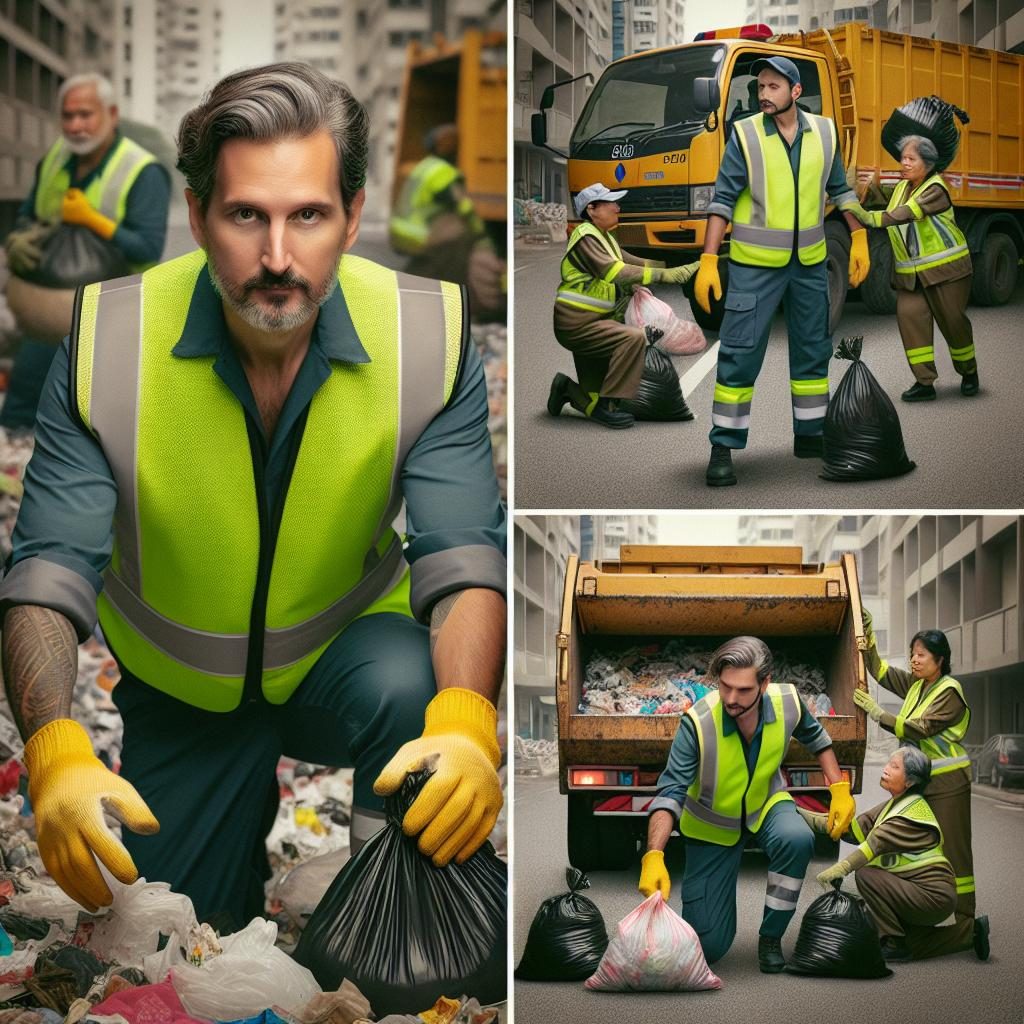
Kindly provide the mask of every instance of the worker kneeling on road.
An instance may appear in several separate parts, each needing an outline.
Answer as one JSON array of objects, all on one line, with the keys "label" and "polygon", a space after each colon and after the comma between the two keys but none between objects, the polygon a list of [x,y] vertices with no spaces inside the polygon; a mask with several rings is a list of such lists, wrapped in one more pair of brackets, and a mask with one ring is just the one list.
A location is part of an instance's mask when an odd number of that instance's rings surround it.
[{"label": "worker kneeling on road", "polygon": [[[353,853],[384,824],[383,801],[413,769],[435,768],[402,824],[437,865],[466,859],[486,840],[502,803],[494,698],[503,675],[505,632],[505,518],[492,465],[485,382],[459,287],[403,275],[347,253],[356,241],[365,194],[368,117],[348,89],[304,63],[247,69],[223,79],[181,123],[178,147],[193,235],[201,249],[131,278],[86,287],[70,344],[59,351],[43,397],[9,569],[0,588],[4,674],[10,705],[22,736],[42,863],[66,892],[90,911],[112,900],[94,857],[126,884],[140,872],[190,896],[199,917],[229,932],[264,912],[268,833],[277,815],[279,757],[354,768]],[[100,623],[122,673],[113,695],[124,722],[121,775],[114,775],[94,756],[87,733],[69,717],[79,643],[96,623]],[[122,846],[104,824],[106,808],[127,825]],[[408,544],[391,525],[405,499]]]},{"label": "worker kneeling on road", "polygon": [[710,294],[722,297],[717,255],[729,220],[732,224],[729,284],[721,330],[710,438],[712,450],[706,476],[708,486],[725,486],[737,483],[730,452],[746,447],[755,384],[762,365],[775,312],[785,298],[795,454],[798,458],[821,458],[824,421],[829,401],[828,366],[832,351],[824,215],[826,196],[842,210],[852,237],[849,266],[849,283],[856,288],[870,270],[866,232],[849,210],[860,205],[847,182],[834,121],[804,112],[794,105],[803,91],[796,63],[778,55],[754,62],[762,114],[737,121],[724,153],[709,211],[705,243],[695,284],[695,298],[710,315]]},{"label": "worker kneeling on road", "polygon": [[654,283],[686,283],[696,271],[697,263],[670,269],[623,253],[612,233],[619,223],[619,200],[627,194],[627,190],[612,191],[597,182],[578,193],[574,201],[575,211],[584,220],[571,235],[561,266],[561,281],[554,308],[554,331],[559,344],[572,353],[580,383],[559,372],[551,384],[547,408],[551,415],[558,416],[567,402],[593,420],[611,428],[631,428],[635,417],[617,407],[618,402],[636,396],[644,370],[646,346],[661,337],[661,331],[653,327],[631,327],[622,322],[633,286]]},{"label": "worker kneeling on road", "polygon": [[639,889],[646,897],[658,889],[667,901],[671,885],[663,854],[676,820],[686,848],[681,914],[698,934],[707,962],[716,963],[730,948],[736,933],[736,886],[744,847],[753,836],[768,856],[768,879],[758,947],[759,966],[763,973],[777,973],[786,967],[780,941],[795,911],[806,869],[813,853],[813,838],[801,822],[780,770],[792,736],[816,755],[832,795],[828,821],[829,833],[837,839],[855,815],[855,804],[832,749],[829,734],[804,706],[793,684],[771,682],[772,655],[762,640],[742,635],[725,643],[711,656],[707,678],[719,688],[696,703],[682,717],[649,811],[648,850],[643,859]]},{"label": "worker kneeling on road", "polygon": [[[859,894],[863,897],[879,933],[884,959],[895,962],[921,958],[952,950],[937,948],[929,942],[938,924],[954,913],[957,903],[956,880],[952,866],[943,853],[941,828],[923,793],[931,777],[931,760],[915,746],[905,745],[895,751],[882,771],[880,784],[892,797],[854,819],[842,839],[859,844],[854,853],[818,874],[817,881],[826,888],[854,871]],[[974,948],[979,959],[988,959],[988,917],[979,917],[985,926],[976,933]],[[826,816],[797,808],[814,832],[823,833],[827,830]]]}]

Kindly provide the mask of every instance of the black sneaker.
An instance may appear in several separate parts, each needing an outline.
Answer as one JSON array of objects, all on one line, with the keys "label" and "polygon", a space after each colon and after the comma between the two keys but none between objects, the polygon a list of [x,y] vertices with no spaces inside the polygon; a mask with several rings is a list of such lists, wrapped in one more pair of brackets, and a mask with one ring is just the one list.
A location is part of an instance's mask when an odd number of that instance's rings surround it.
[{"label": "black sneaker", "polygon": [[823,439],[822,435],[807,436],[801,435],[794,435],[794,455],[798,458],[823,458]]},{"label": "black sneaker", "polygon": [[979,960],[984,961],[988,961],[990,954],[990,943],[989,939],[990,927],[989,920],[986,914],[975,918],[974,923],[973,945],[975,953]]},{"label": "black sneaker", "polygon": [[660,329],[652,325],[646,325],[644,329],[648,345],[653,345],[662,338],[664,332]]},{"label": "black sneaker", "polygon": [[713,487],[734,485],[738,482],[733,469],[730,448],[719,444],[713,444],[712,449],[706,473],[706,484]]},{"label": "black sneaker", "polygon": [[965,396],[973,396],[979,393],[980,387],[979,378],[977,372],[970,374],[966,374],[962,377],[960,386],[961,394]]},{"label": "black sneaker", "polygon": [[936,399],[936,392],[933,385],[926,385],[919,383],[915,383],[912,387],[908,389],[901,394],[901,399],[906,402],[912,402],[931,401]]},{"label": "black sneaker", "polygon": [[782,972],[787,965],[781,949],[781,939],[776,937],[759,936],[758,947],[758,959],[760,971],[769,974]]},{"label": "black sneaker", "polygon": [[564,406],[569,400],[568,387],[570,382],[568,376],[562,373],[556,373],[550,388],[547,404],[547,410],[550,415],[556,417],[560,415]]},{"label": "black sneaker", "polygon": [[899,937],[884,937],[881,941],[881,948],[883,959],[887,962],[904,962],[909,961],[912,957],[908,946],[903,938]]},{"label": "black sneaker", "polygon": [[624,429],[634,426],[635,418],[632,414],[619,410],[615,401],[601,396],[589,415],[590,419],[612,429]]}]

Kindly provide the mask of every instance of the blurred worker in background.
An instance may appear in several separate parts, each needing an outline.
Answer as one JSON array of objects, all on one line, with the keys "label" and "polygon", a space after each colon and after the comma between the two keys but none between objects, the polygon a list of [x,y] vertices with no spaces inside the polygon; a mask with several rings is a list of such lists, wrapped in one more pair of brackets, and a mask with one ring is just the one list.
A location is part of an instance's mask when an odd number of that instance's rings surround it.
[{"label": "blurred worker in background", "polygon": [[[69,331],[72,289],[56,287],[37,276],[46,238],[61,224],[81,225],[111,245],[123,259],[123,268],[113,275],[140,272],[160,259],[165,242],[170,191],[169,173],[152,154],[119,132],[119,113],[111,83],[99,74],[89,73],[68,77],[57,94],[63,132],[37,166],[33,188],[19,209],[14,229],[5,241],[10,272],[17,277],[31,277],[47,289],[32,292],[32,304],[64,303],[66,321],[48,341],[33,334],[31,323],[45,311],[27,309],[22,317],[13,298],[9,301],[25,336],[16,354],[7,396],[0,414],[0,425],[9,428],[29,428],[33,425],[45,377],[56,351],[55,343]],[[102,278],[86,276],[85,284]]]}]

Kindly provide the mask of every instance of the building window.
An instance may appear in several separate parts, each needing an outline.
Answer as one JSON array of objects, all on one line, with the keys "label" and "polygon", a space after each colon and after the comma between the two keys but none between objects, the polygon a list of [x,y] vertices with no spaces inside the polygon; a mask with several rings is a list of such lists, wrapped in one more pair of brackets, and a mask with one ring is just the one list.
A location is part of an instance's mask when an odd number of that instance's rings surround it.
[{"label": "building window", "polygon": [[126,4],[123,13],[123,26],[131,29],[133,20],[133,9],[131,4]]},{"label": "building window", "polygon": [[132,97],[132,81],[131,77],[126,77],[123,82],[123,96],[127,99]]},{"label": "building window", "polygon": [[131,42],[125,42],[123,47],[123,51],[124,61],[130,63],[132,59],[132,46]]}]

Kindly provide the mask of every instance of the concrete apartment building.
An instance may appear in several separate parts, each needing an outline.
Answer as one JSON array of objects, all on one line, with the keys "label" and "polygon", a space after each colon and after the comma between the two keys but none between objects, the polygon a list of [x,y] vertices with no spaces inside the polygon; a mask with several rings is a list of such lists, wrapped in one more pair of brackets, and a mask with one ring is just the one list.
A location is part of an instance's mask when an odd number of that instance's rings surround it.
[{"label": "concrete apartment building", "polygon": [[632,0],[626,5],[628,14],[625,20],[628,32],[625,53],[631,53],[684,43],[684,0]]}]

